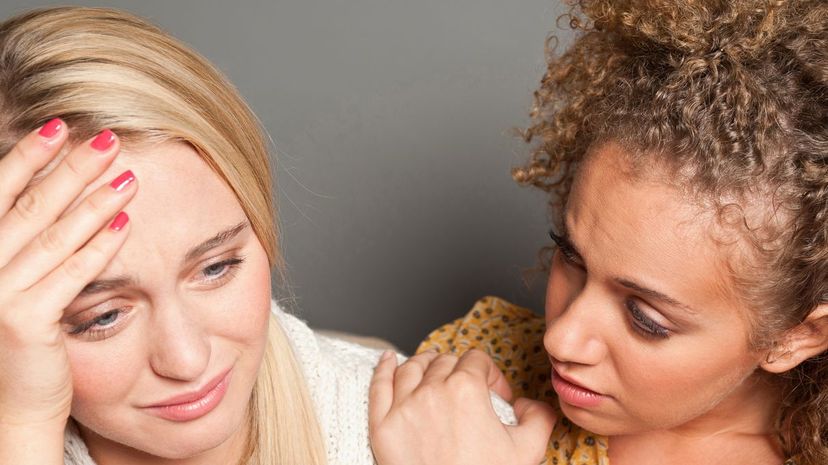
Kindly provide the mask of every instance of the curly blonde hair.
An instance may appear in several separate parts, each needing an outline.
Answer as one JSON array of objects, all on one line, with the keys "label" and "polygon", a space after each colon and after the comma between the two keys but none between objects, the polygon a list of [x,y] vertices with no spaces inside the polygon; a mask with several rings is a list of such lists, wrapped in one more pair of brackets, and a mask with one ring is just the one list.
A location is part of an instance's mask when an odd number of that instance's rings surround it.
[{"label": "curly blonde hair", "polygon": [[[737,277],[737,286],[755,311],[751,342],[755,349],[773,346],[780,334],[802,322],[819,304],[828,303],[828,3],[820,0],[580,0],[564,18],[580,33],[571,47],[556,56],[554,35],[549,39],[547,70],[535,95],[531,126],[522,133],[533,148],[529,162],[513,171],[514,180],[549,192],[553,211],[561,212],[579,165],[595,146],[611,141],[621,144],[636,159],[654,161],[666,167],[691,192],[713,200],[721,212],[731,206],[744,213],[756,200],[768,210],[768,222],[750,231],[753,247],[751,272]],[[785,399],[778,412],[778,433],[786,455],[797,455],[802,465],[828,464],[828,362],[825,354],[806,361],[784,376]]]}]

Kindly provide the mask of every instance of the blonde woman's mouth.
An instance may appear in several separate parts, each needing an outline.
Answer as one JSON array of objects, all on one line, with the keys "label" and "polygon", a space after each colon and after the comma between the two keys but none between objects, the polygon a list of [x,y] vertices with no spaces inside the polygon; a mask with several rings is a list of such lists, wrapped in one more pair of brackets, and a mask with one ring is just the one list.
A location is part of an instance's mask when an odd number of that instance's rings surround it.
[{"label": "blonde woman's mouth", "polygon": [[230,368],[221,373],[208,382],[205,386],[195,391],[179,394],[157,403],[143,408],[153,415],[172,421],[181,422],[191,421],[205,416],[217,407],[221,402],[227,390],[231,379],[232,369]]}]

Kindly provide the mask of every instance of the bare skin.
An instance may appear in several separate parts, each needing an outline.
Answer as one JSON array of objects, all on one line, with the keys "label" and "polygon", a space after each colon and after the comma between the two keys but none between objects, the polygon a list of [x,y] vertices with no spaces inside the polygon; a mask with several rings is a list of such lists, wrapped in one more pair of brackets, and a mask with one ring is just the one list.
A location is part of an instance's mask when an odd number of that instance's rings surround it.
[{"label": "bare skin", "polygon": [[[610,459],[613,464],[700,463],[781,463],[781,453],[773,438],[773,415],[780,396],[759,366],[768,354],[751,350],[748,343],[748,308],[730,291],[724,258],[728,255],[716,245],[709,231],[715,226],[711,217],[657,177],[633,180],[621,149],[610,144],[594,154],[584,166],[573,188],[565,217],[564,244],[554,258],[547,290],[545,345],[555,371],[606,398],[595,408],[581,408],[561,400],[562,411],[575,423],[591,431],[610,436]],[[658,291],[664,298],[644,289]]]},{"label": "bare skin", "polygon": [[[47,139],[33,132],[0,162],[0,179],[15,181],[0,185],[0,236],[20,238],[0,245],[0,370],[16,383],[0,385],[0,449],[18,454],[9,463],[63,464],[63,429],[72,415],[94,459],[100,464],[223,464],[235,462],[241,455],[247,433],[245,414],[265,345],[270,304],[270,269],[267,256],[233,193],[188,144],[168,143],[119,153],[117,138],[104,150],[96,150],[88,142],[77,145],[57,163],[69,129],[64,125],[56,136]],[[200,390],[226,371],[230,373],[223,396],[214,408],[197,418],[171,420],[150,407],[176,396]],[[36,171],[53,162],[48,175],[25,194],[49,200],[33,202],[18,197]],[[185,259],[185,252],[228,229],[227,239]],[[118,232],[108,228],[114,216],[125,209],[131,219]],[[128,169],[135,179],[117,191],[108,183]],[[89,286],[89,282],[117,277],[129,278],[115,286]]]},{"label": "bare skin", "polygon": [[[661,172],[632,177],[632,166],[620,146],[609,144],[598,148],[583,165],[574,183],[565,214],[566,231],[557,231],[558,245],[547,286],[545,347],[553,367],[552,378],[566,379],[598,394],[600,400],[587,406],[558,393],[562,412],[584,429],[609,437],[609,452],[612,465],[701,464],[779,465],[783,459],[772,422],[781,397],[772,377],[828,349],[828,308],[819,305],[802,324],[780,337],[780,352],[752,350],[748,342],[750,308],[735,295],[727,267],[731,254],[722,249],[710,231],[718,232],[712,215],[665,181]],[[372,432],[375,450],[393,447],[399,461],[387,461],[382,465],[425,464],[438,458],[423,452],[423,444],[434,450],[449,446],[446,438],[469,437],[470,448],[463,457],[465,463],[494,464],[505,454],[513,464],[531,464],[536,457],[524,452],[546,447],[547,437],[519,448],[505,435],[490,435],[496,423],[474,410],[486,411],[486,405],[454,392],[471,389],[459,381],[435,383],[430,375],[437,363],[417,355],[409,363],[421,364],[421,386],[428,386],[429,397],[418,402],[411,394],[384,400],[391,411],[408,420],[382,424]],[[377,368],[377,384],[400,384],[395,374],[412,369],[383,362]],[[482,370],[465,377],[465,383],[486,386]],[[440,415],[419,416],[411,412],[427,411],[434,405],[440,405]],[[539,432],[547,426],[539,422],[532,425]],[[416,384],[405,392],[417,391]]]}]

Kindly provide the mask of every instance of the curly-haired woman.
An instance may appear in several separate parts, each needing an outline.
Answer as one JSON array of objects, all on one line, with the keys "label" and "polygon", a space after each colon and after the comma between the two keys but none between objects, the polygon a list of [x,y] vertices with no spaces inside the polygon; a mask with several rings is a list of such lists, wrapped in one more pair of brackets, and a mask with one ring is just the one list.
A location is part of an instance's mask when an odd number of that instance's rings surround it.
[{"label": "curly-haired woman", "polygon": [[[821,0],[613,0],[581,0],[568,19],[582,33],[567,51],[551,58],[536,97],[533,125],[525,132],[527,140],[537,143],[528,164],[514,171],[515,180],[550,192],[556,217],[544,320],[496,298],[483,298],[467,316],[432,333],[420,348],[465,354],[460,360],[428,350],[395,370],[393,361],[382,362],[375,373],[371,419],[375,455],[385,458],[419,452],[425,464],[441,444],[454,443],[440,463],[538,463],[544,454],[551,464],[781,464],[820,465],[828,463],[828,79],[828,4]],[[485,351],[501,366],[515,394],[550,402],[558,415],[551,437],[516,435],[512,427],[501,427],[481,400],[485,385],[479,361],[484,355],[474,347]],[[533,429],[549,428],[550,415],[535,415]],[[518,414],[543,408],[523,401],[515,406]]]}]

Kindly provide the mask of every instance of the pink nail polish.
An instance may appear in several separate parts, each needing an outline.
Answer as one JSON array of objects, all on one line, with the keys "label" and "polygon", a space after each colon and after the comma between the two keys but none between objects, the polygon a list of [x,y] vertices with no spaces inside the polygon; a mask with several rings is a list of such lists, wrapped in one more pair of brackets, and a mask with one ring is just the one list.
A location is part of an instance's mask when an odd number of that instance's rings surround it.
[{"label": "pink nail polish", "polygon": [[135,176],[131,170],[127,170],[121,174],[110,183],[110,186],[114,189],[119,192],[125,189],[129,184],[135,180]]},{"label": "pink nail polish", "polygon": [[104,129],[103,131],[98,134],[96,138],[92,141],[90,145],[96,150],[101,151],[105,151],[110,148],[113,144],[115,140],[115,136],[113,132],[108,129]]},{"label": "pink nail polish", "polygon": [[109,228],[114,231],[120,231],[126,224],[129,220],[128,216],[125,212],[121,211],[115,218],[110,225]]},{"label": "pink nail polish", "polygon": [[52,138],[59,133],[62,128],[62,121],[58,118],[54,118],[42,126],[38,133],[41,136],[45,138]]}]

